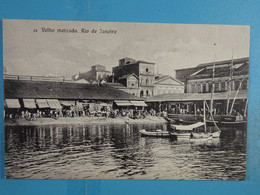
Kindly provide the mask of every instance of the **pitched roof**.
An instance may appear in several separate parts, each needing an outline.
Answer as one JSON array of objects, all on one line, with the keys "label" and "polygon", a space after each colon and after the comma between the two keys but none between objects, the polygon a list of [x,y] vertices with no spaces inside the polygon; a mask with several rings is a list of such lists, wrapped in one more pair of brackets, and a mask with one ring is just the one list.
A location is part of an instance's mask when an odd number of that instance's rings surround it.
[{"label": "pitched roof", "polygon": [[[146,102],[160,102],[158,101],[165,102],[184,101],[194,101],[211,100],[211,93],[172,93],[170,94],[161,94],[147,99]],[[223,100],[227,99],[228,95],[227,92],[222,92],[218,93],[215,93],[213,99],[216,100]],[[238,92],[237,99],[247,99],[248,96],[247,91],[248,90],[241,90]],[[230,97],[230,99],[233,99],[235,97],[236,91],[232,91]]]},{"label": "pitched roof", "polygon": [[120,83],[106,83],[107,86],[109,86],[113,87],[117,89],[120,89],[127,88],[127,87]]},{"label": "pitched roof", "polygon": [[[249,64],[245,62],[246,63],[242,63],[234,64],[232,68],[232,64],[222,65],[216,66],[215,71],[214,77],[216,78],[219,77],[229,77],[231,68],[233,69],[233,74],[234,76],[239,75],[248,75],[249,71]],[[190,75],[189,78],[190,79],[198,79],[207,78],[211,78],[213,73],[213,66],[209,66],[209,67],[202,68],[198,71],[197,72]]]},{"label": "pitched roof", "polygon": [[123,100],[142,100],[137,97],[123,91],[114,88],[107,85],[103,86],[92,85],[88,84],[75,83],[61,82],[35,81],[17,80],[12,80],[4,79],[4,98],[9,99],[25,98],[26,99],[67,99],[76,100],[80,99],[93,100],[116,100],[114,99]]},{"label": "pitched roof", "polygon": [[142,60],[136,60],[132,58],[126,57],[119,60],[129,60],[129,63],[123,65],[130,65],[138,63],[152,64],[156,64],[155,63],[149,62]]},{"label": "pitched roof", "polygon": [[90,67],[106,67],[103,65],[97,64],[92,66]]},{"label": "pitched roof", "polygon": [[[233,59],[233,63],[234,63],[248,62],[249,61],[249,57],[244,57],[246,58],[241,58]],[[217,61],[215,63],[216,66],[226,64],[230,64],[232,63],[232,59],[227,60]],[[205,63],[197,65],[198,68],[208,67],[209,66],[213,66],[214,62],[208,62],[210,63]]]},{"label": "pitched roof", "polygon": [[141,60],[138,60],[139,63],[152,64],[156,64],[154,63]]},{"label": "pitched roof", "polygon": [[182,82],[168,75],[157,75],[155,78],[155,84],[156,84],[167,79],[171,79],[178,83],[182,85],[184,85]]},{"label": "pitched roof", "polygon": [[133,74],[127,74],[120,77],[117,79],[119,80],[128,78],[129,76],[133,76],[137,78],[138,80],[138,76],[136,74],[132,73]]}]

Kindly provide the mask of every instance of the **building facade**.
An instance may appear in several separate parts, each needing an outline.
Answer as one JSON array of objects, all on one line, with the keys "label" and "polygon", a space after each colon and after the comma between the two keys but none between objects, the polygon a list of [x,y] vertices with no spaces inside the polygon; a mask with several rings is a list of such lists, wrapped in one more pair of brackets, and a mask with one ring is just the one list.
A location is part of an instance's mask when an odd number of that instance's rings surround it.
[{"label": "building facade", "polygon": [[244,58],[242,59],[237,59],[233,61],[232,60],[226,61],[219,63],[218,61],[215,65],[214,79],[213,76],[213,63],[203,67],[203,66],[196,72],[190,75],[187,80],[187,93],[210,93],[214,84],[214,93],[229,91],[227,90],[235,91],[239,89],[242,90],[248,90],[248,84],[249,62],[249,58]]},{"label": "building facade", "polygon": [[[214,92],[224,92],[228,90],[236,90],[239,88],[242,90],[248,90],[248,82],[249,62],[249,58],[240,58],[238,59],[221,61],[215,62],[215,66],[214,79],[213,78],[213,70],[214,62],[207,63],[199,65],[194,68],[182,69],[176,70],[176,78],[184,82],[185,86],[185,92],[190,93],[210,93],[214,82]],[[241,82],[241,87],[240,85]]]},{"label": "building facade", "polygon": [[155,63],[148,62],[140,60],[137,61],[131,58],[124,58],[119,60],[119,65],[115,67],[113,67],[113,72],[114,78],[116,82],[121,82],[120,78],[121,78],[126,75],[133,74],[137,76],[139,81],[138,84],[139,91],[138,94],[139,97],[148,97],[153,96],[153,91],[155,79],[154,71],[154,67]]},{"label": "building facade", "polygon": [[72,79],[76,81],[79,80],[84,79],[91,83],[94,82],[98,83],[103,80],[107,80],[108,77],[112,75],[111,72],[106,70],[105,67],[106,66],[100,65],[99,64],[97,65],[92,66],[90,71],[82,73],[77,74],[72,76]]},{"label": "building facade", "polygon": [[154,95],[166,94],[171,93],[184,93],[184,84],[176,79],[168,75],[157,75],[155,76],[154,91]]},{"label": "building facade", "polygon": [[124,86],[126,87],[122,88],[120,89],[122,90],[133,95],[138,96],[139,96],[139,80],[138,76],[133,73],[131,74],[125,75],[121,77],[118,78],[118,82]]}]

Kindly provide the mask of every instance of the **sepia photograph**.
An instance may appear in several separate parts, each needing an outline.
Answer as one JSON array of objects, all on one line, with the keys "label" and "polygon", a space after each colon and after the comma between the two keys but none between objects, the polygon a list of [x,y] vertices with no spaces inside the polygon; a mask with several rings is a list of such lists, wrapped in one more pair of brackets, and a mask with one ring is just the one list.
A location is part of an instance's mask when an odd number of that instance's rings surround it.
[{"label": "sepia photograph", "polygon": [[246,180],[247,120],[249,77],[249,52],[250,26],[232,25],[181,24],[157,23],[96,22],[78,21],[24,20],[5,19],[3,23],[3,55],[4,101],[5,178],[10,179],[77,179],[156,180]]}]

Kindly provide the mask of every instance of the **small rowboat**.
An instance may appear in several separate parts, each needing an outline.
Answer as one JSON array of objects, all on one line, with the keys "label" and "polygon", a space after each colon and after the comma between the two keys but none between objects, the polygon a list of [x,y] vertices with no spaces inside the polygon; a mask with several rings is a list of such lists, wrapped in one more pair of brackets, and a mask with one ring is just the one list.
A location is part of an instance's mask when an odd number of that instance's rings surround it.
[{"label": "small rowboat", "polygon": [[166,138],[170,137],[170,135],[168,131],[157,130],[153,132],[147,131],[144,129],[138,131],[140,132],[142,136],[159,137],[168,137]]}]

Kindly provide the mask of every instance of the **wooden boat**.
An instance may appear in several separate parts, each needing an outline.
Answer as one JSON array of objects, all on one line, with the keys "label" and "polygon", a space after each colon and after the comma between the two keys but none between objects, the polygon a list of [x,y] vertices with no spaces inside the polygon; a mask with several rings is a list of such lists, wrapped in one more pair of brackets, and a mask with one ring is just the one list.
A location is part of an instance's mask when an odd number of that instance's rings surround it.
[{"label": "wooden boat", "polygon": [[190,139],[192,134],[194,131],[195,130],[199,131],[200,129],[204,129],[205,123],[201,122],[197,122],[197,123],[189,125],[179,125],[171,124],[171,129],[172,127],[173,132],[170,132],[170,134],[171,136],[176,138],[179,139]]},{"label": "wooden boat", "polygon": [[192,133],[190,139],[190,141],[201,141],[199,142],[203,141],[201,142],[209,140],[213,138],[211,134],[209,133]]},{"label": "wooden boat", "polygon": [[[238,117],[239,116],[229,115],[223,115],[219,116],[214,116],[215,120],[215,122],[218,126],[223,127],[232,127],[241,128],[241,129],[245,128],[245,127],[247,123],[246,119]],[[207,125],[211,125],[212,126],[214,125],[214,121],[210,119],[207,119],[206,121]]]},{"label": "wooden boat", "polygon": [[138,131],[141,133],[141,136],[157,137],[168,137],[168,138],[170,137],[170,133],[168,131],[158,130],[152,132],[148,131],[144,130],[146,129],[142,129]]}]

